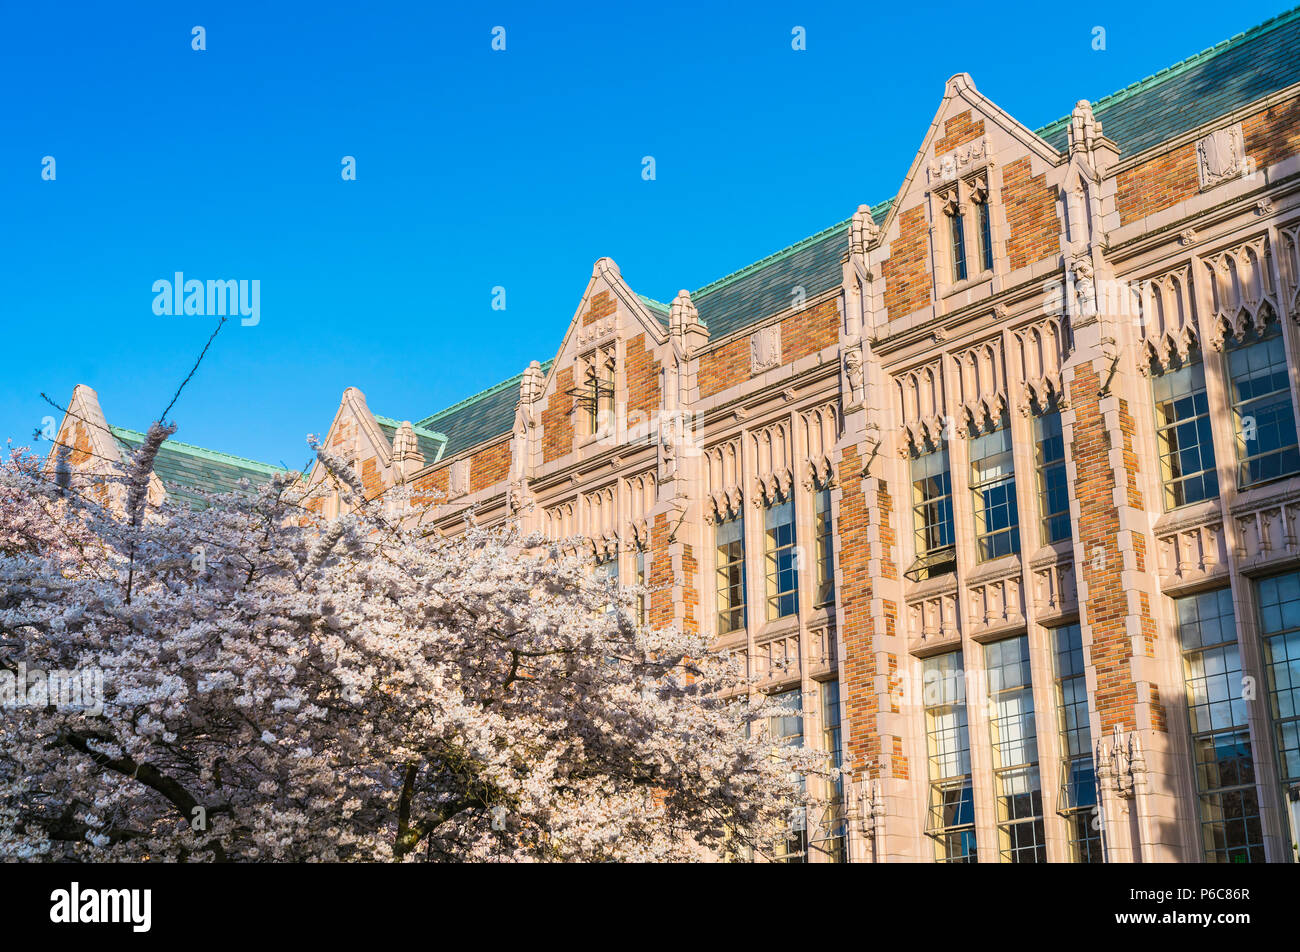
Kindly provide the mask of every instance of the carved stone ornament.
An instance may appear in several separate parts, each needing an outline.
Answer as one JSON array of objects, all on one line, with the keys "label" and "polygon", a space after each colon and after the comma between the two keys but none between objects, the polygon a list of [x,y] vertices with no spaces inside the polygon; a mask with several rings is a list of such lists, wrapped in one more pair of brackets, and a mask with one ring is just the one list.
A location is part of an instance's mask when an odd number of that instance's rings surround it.
[{"label": "carved stone ornament", "polygon": [[781,365],[781,333],[779,324],[774,324],[760,329],[751,336],[751,374],[757,374]]},{"label": "carved stone ornament", "polygon": [[1241,123],[1237,123],[1231,126],[1214,131],[1197,141],[1198,170],[1201,190],[1209,189],[1243,173],[1246,169],[1247,159],[1245,154]]}]

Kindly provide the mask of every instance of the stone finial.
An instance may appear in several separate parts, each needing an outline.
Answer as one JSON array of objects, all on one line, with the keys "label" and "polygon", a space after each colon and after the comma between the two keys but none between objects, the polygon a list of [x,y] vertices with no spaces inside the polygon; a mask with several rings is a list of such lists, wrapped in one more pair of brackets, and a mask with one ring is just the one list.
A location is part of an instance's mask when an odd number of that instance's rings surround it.
[{"label": "stone finial", "polygon": [[1071,116],[1069,128],[1069,154],[1080,152],[1091,154],[1102,133],[1102,124],[1095,119],[1090,102],[1081,98],[1076,104]]},{"label": "stone finial", "polygon": [[394,433],[392,458],[397,481],[401,482],[424,466],[426,461],[419,448],[415,432],[410,421],[403,421]]},{"label": "stone finial", "polygon": [[530,404],[539,399],[542,395],[544,384],[544,378],[539,361],[533,360],[523,373],[520,390],[520,401],[525,404]]},{"label": "stone finial", "polygon": [[671,303],[669,323],[670,336],[680,339],[685,350],[689,353],[706,343],[708,339],[708,332],[699,317],[698,311],[687,290],[681,289]]},{"label": "stone finial", "polygon": [[877,239],[879,235],[879,229],[872,216],[869,206],[864,204],[859,206],[852,218],[850,237],[850,251],[852,255],[865,257],[868,249]]}]

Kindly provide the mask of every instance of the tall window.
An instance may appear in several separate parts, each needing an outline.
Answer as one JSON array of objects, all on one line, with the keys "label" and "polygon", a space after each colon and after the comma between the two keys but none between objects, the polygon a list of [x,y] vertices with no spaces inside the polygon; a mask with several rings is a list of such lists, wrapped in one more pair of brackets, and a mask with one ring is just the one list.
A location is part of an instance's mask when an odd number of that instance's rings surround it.
[{"label": "tall window", "polygon": [[[772,700],[780,711],[769,718],[769,737],[776,743],[796,747],[803,747],[803,727],[801,690],[797,688],[772,695]],[[790,811],[786,837],[775,846],[774,860],[778,862],[797,863],[807,862],[807,824],[805,807],[799,806]],[[807,781],[800,780],[801,785]]]},{"label": "tall window", "polygon": [[815,606],[820,607],[834,603],[834,577],[833,522],[831,498],[831,489],[827,486],[816,486],[814,492],[814,528],[816,539],[816,593]]},{"label": "tall window", "polygon": [[1066,541],[1072,538],[1061,413],[1054,411],[1033,417],[1036,475],[1042,540],[1046,542]]},{"label": "tall window", "polygon": [[1282,801],[1291,818],[1291,843],[1300,841],[1300,806],[1295,802],[1300,791],[1300,573],[1292,572],[1284,575],[1260,580],[1257,586],[1270,712],[1273,722],[1279,774],[1284,788]]},{"label": "tall window", "polygon": [[593,435],[608,431],[614,422],[615,396],[616,349],[614,345],[608,345],[584,357],[585,368],[580,403],[587,411],[588,423],[588,433]]},{"label": "tall window", "polygon": [[983,271],[992,271],[994,266],[993,259],[993,248],[991,231],[990,210],[987,200],[978,202],[975,206],[976,210],[980,259]]},{"label": "tall window", "polygon": [[[643,548],[636,548],[634,566],[635,572],[635,584],[643,589],[647,586],[646,553]],[[642,590],[638,595],[637,603],[638,607],[638,623],[644,626],[647,620],[647,594]]]},{"label": "tall window", "polygon": [[1054,651],[1057,699],[1061,737],[1061,790],[1059,812],[1066,822],[1071,861],[1078,863],[1103,862],[1099,824],[1095,822],[1097,810],[1097,795],[1080,627],[1073,624],[1050,631]]},{"label": "tall window", "polygon": [[988,677],[995,791],[1000,857],[1003,862],[1046,862],[1046,854],[1036,731],[1027,636],[1023,635],[985,646],[985,668]]},{"label": "tall window", "polygon": [[972,863],[977,861],[972,778],[962,655],[959,650],[925,659],[923,663],[923,698],[928,757],[929,803],[926,832],[934,840],[936,861]]},{"label": "tall window", "polygon": [[947,448],[943,448],[927,454],[914,457],[911,462],[912,504],[914,519],[916,561],[907,573],[908,577],[917,580],[952,572],[955,567],[955,543],[951,495],[951,478]]},{"label": "tall window", "polygon": [[1272,321],[1263,337],[1256,337],[1253,332],[1240,344],[1230,343],[1227,349],[1227,359],[1235,426],[1239,486],[1244,487],[1300,472],[1300,449],[1297,445],[1297,432],[1290,392],[1288,365],[1281,331],[1276,321]]},{"label": "tall window", "polygon": [[974,498],[975,531],[979,560],[983,561],[1018,552],[1020,548],[1018,516],[1010,428],[1003,423],[997,430],[974,438],[971,442],[971,487]]},{"label": "tall window", "polygon": [[968,276],[965,246],[964,225],[964,215],[958,206],[949,213],[951,236],[953,271],[953,282],[965,280]]},{"label": "tall window", "polygon": [[746,599],[744,533],[744,523],[743,516],[718,523],[716,527],[716,564],[717,628],[719,635],[744,628],[746,624]]},{"label": "tall window", "polygon": [[768,507],[765,511],[765,536],[767,619],[771,620],[795,614],[797,610],[797,574],[795,562],[795,535],[793,501],[789,499]]},{"label": "tall window", "polygon": [[[822,809],[822,816],[815,832],[814,848],[821,851],[832,862],[846,862],[847,821],[844,809],[843,784],[842,778],[827,782],[827,803]],[[838,770],[842,765],[842,741],[839,688],[838,681],[829,681],[821,684],[822,748],[829,755],[829,766]]]},{"label": "tall window", "polygon": [[1203,851],[1207,862],[1261,862],[1265,858],[1255,775],[1254,757],[1248,726],[1246,704],[1242,697],[1243,681],[1231,589],[1225,588],[1175,599],[1183,663],[1201,822]]},{"label": "tall window", "polygon": [[1218,495],[1218,484],[1203,365],[1198,359],[1182,367],[1153,377],[1152,383],[1157,425],[1157,437],[1166,511]]}]

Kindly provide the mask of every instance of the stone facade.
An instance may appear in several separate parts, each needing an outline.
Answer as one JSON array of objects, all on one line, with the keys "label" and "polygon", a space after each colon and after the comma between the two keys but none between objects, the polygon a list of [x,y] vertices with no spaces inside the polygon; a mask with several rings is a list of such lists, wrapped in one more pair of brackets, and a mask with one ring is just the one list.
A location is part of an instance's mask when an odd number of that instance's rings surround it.
[{"label": "stone facade", "polygon": [[[1106,134],[1143,100],[1077,104],[1071,116],[1033,133],[979,93],[967,74],[950,78],[931,127],[895,198],[735,275],[665,305],[635,293],[609,258],[598,261],[554,360],[509,383],[515,413],[488,435],[457,446],[458,409],[404,427],[437,458],[398,445],[355,389],[346,393],[326,442],[354,461],[369,493],[403,483],[443,495],[430,520],[446,533],[509,519],[587,549],[627,584],[647,583],[649,622],[704,630],[744,659],[757,686],[803,709],[803,743],[838,750],[846,771],[843,787],[814,791],[835,802],[792,838],[789,858],[816,861],[1050,860],[1167,861],[1293,860],[1298,751],[1272,705],[1300,634],[1278,634],[1271,586],[1300,567],[1300,457],[1294,458],[1300,332],[1300,85],[1288,85],[1181,127],[1132,149]],[[1234,353],[1276,338],[1285,395],[1271,398],[1268,420],[1250,418]],[[1221,590],[1234,621],[1215,658],[1232,671],[1211,687],[1187,620]],[[1201,489],[1187,497],[1188,426],[1200,426]],[[1241,461],[1264,443],[1241,435],[1242,427],[1273,427],[1258,473]],[[1191,369],[1204,391],[1177,404],[1161,396]],[[1232,708],[1199,721],[1206,690]],[[1293,13],[1238,40],[1293,27]],[[1210,757],[1220,768],[1211,784],[1194,767]],[[1168,406],[1185,427],[1171,436]],[[1213,49],[1187,68],[1213,65]]]}]

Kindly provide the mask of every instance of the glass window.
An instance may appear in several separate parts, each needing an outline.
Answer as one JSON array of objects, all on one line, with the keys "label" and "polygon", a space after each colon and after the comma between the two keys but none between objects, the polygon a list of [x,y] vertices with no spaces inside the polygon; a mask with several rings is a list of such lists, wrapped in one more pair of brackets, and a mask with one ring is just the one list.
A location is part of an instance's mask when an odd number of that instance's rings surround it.
[{"label": "glass window", "polygon": [[1195,777],[1197,783],[1204,855],[1207,862],[1264,862],[1263,838],[1255,777],[1253,752],[1248,728],[1246,704],[1242,697],[1243,680],[1230,587],[1175,599],[1185,679]]},{"label": "glass window", "polygon": [[1283,801],[1292,818],[1291,843],[1300,842],[1300,830],[1295,827],[1300,818],[1295,801],[1300,793],[1300,572],[1291,573],[1261,580],[1257,584],[1270,714],[1273,724],[1279,771],[1284,789]]},{"label": "glass window", "polygon": [[988,677],[996,810],[1000,856],[1003,863],[1046,862],[1046,854],[1034,706],[1027,636],[1023,635],[985,646],[985,668]]},{"label": "glass window", "polygon": [[952,572],[955,568],[955,554],[951,490],[951,479],[947,448],[912,458],[911,462],[912,504],[914,518],[916,562],[907,572],[908,577],[917,580]]},{"label": "glass window", "polygon": [[[844,809],[843,778],[827,782],[826,804],[821,808],[822,814],[814,833],[812,848],[823,853],[829,862],[847,862],[847,821]],[[829,681],[821,684],[822,748],[829,754],[829,766],[838,770],[842,765],[842,735],[841,728],[839,686],[837,681]]]},{"label": "glass window", "polygon": [[953,282],[965,280],[968,275],[965,249],[964,228],[964,216],[959,210],[949,215],[950,220],[953,266]]},{"label": "glass window", "polygon": [[993,271],[993,249],[991,232],[990,209],[987,201],[981,201],[976,206],[977,224],[979,239],[979,248],[982,267],[986,271]]},{"label": "glass window", "polygon": [[973,793],[962,653],[955,651],[925,659],[923,663],[923,701],[928,755],[929,803],[926,832],[934,840],[936,861],[971,863],[977,862]]},{"label": "glass window", "polygon": [[[769,736],[773,741],[789,746],[802,747],[804,738],[801,696],[801,690],[797,688],[772,695],[771,699],[780,711],[769,718]],[[787,836],[776,845],[773,857],[775,862],[794,863],[807,862],[807,821],[805,808],[801,806],[791,809]]]},{"label": "glass window", "polygon": [[1300,472],[1300,450],[1290,392],[1289,375],[1284,343],[1278,324],[1274,320],[1262,339],[1252,334],[1239,344],[1230,341],[1226,352],[1234,416],[1239,486],[1244,487]]},{"label": "glass window", "polygon": [[[647,586],[646,561],[646,553],[644,549],[638,547],[635,551],[634,567],[635,571],[635,584],[643,589]],[[638,594],[638,623],[645,626],[647,619],[647,594],[643,591]]]},{"label": "glass window", "polygon": [[814,530],[816,538],[816,599],[814,604],[818,607],[834,603],[834,563],[832,506],[830,487],[819,486],[814,489]]},{"label": "glass window", "polygon": [[1020,548],[1017,505],[1010,429],[1004,424],[997,429],[971,440],[971,487],[974,498],[975,530],[979,560],[983,561],[1018,552]]},{"label": "glass window", "polygon": [[1153,377],[1152,384],[1157,426],[1157,437],[1166,511],[1218,495],[1218,487],[1203,364],[1198,360],[1185,366]]},{"label": "glass window", "polygon": [[1103,861],[1097,809],[1097,796],[1080,626],[1073,624],[1050,631],[1055,659],[1056,692],[1061,734],[1061,791],[1059,813],[1066,821],[1071,862],[1094,863]]},{"label": "glass window", "polygon": [[1066,541],[1072,538],[1062,425],[1060,413],[1056,411],[1033,417],[1036,474],[1042,538],[1044,542]]},{"label": "glass window", "polygon": [[767,619],[771,620],[795,614],[797,610],[797,581],[793,500],[788,500],[768,507],[765,512],[765,540],[767,607]]},{"label": "glass window", "polygon": [[744,533],[744,521],[742,516],[721,522],[716,525],[716,564],[717,628],[719,635],[744,628],[746,624],[746,599]]}]

